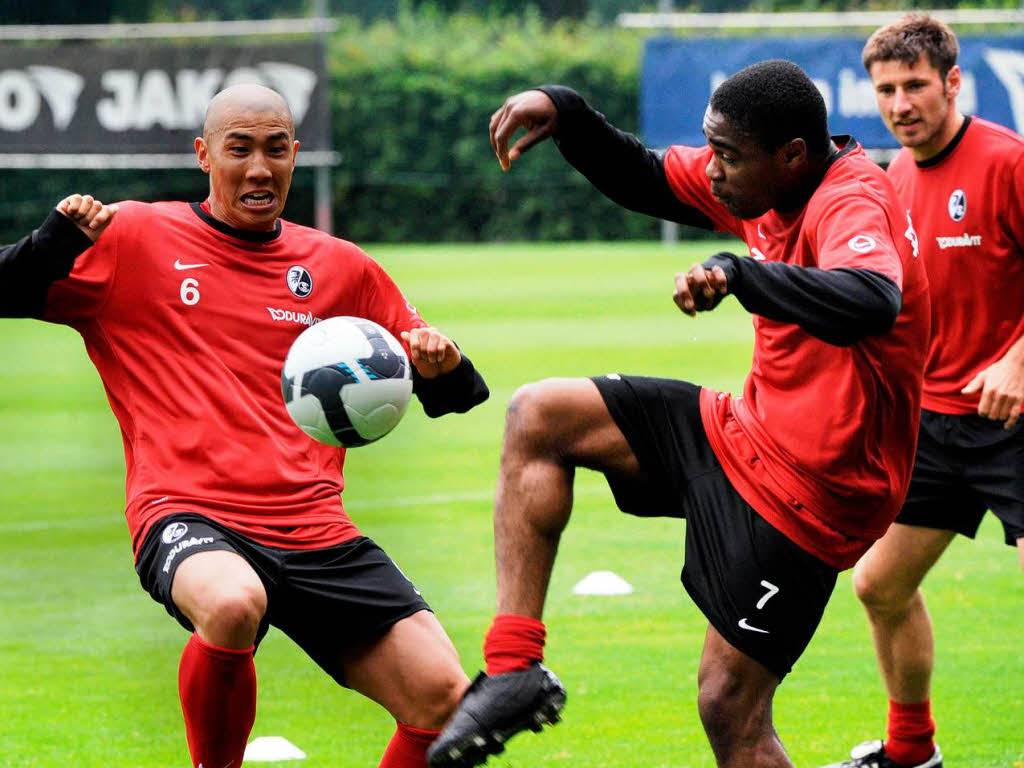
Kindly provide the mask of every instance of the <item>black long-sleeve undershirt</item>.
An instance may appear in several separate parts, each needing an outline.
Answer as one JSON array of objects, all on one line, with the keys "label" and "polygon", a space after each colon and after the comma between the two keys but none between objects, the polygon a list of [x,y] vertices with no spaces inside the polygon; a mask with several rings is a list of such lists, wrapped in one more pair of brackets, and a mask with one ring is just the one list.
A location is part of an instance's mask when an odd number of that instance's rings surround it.
[{"label": "black long-sleeve undershirt", "polygon": [[711,256],[704,264],[705,268],[720,266],[726,274],[728,290],[750,313],[774,320],[798,325],[815,337],[835,346],[849,346],[867,337],[887,333],[893,326],[902,306],[902,295],[897,285],[888,277],[872,270],[853,268],[820,269],[774,262],[761,262],[724,252]]},{"label": "black long-sleeve undershirt", "polygon": [[93,242],[69,219],[53,209],[40,227],[16,243],[0,249],[0,317],[40,317],[45,307],[46,296],[52,283],[68,276],[78,255],[90,247]]},{"label": "black long-sleeve undershirt", "polygon": [[[778,321],[797,324],[816,337],[836,346],[849,346],[866,337],[890,331],[903,304],[900,289],[891,279],[875,271],[857,268],[818,269],[775,262],[765,263],[724,253],[710,258],[704,266],[720,265],[726,273],[729,290],[749,312]],[[558,111],[557,127],[553,138],[563,156],[602,193],[623,207],[660,218],[712,230],[712,221],[699,210],[680,201],[673,193],[664,170],[664,154],[647,148],[637,137],[616,128],[572,89],[554,84],[538,87],[553,101]]]},{"label": "black long-sleeve undershirt", "polygon": [[489,390],[481,374],[477,371],[468,357],[464,353],[459,365],[448,373],[429,379],[422,377],[413,366],[413,391],[417,396],[427,416],[434,418],[455,412],[464,413],[489,398]]},{"label": "black long-sleeve undershirt", "polygon": [[648,148],[638,138],[611,125],[602,114],[590,107],[582,97],[570,88],[554,85],[546,85],[538,88],[552,99],[558,111],[558,123],[553,139],[565,159],[606,196],[623,207],[659,218],[705,229],[713,229],[713,222],[699,210],[680,201],[670,187],[665,173],[662,153]]}]

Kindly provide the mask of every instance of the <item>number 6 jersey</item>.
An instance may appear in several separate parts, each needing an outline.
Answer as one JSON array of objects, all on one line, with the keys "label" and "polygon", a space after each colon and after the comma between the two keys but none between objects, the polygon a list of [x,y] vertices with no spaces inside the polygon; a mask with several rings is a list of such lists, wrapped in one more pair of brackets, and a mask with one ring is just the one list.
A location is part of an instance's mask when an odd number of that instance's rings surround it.
[{"label": "number 6 jersey", "polygon": [[313,442],[287,416],[280,393],[280,368],[293,339],[309,325],[331,316],[350,315],[371,319],[395,334],[426,325],[382,268],[354,244],[279,219],[274,232],[237,231],[211,216],[206,204],[126,202],[98,242],[78,258],[69,277],[51,285],[42,319],[74,327],[83,337],[122,432],[127,468],[126,515],[135,548],[155,521],[172,512],[196,512],[263,543],[288,548],[327,547],[360,534],[341,506],[343,451]]}]

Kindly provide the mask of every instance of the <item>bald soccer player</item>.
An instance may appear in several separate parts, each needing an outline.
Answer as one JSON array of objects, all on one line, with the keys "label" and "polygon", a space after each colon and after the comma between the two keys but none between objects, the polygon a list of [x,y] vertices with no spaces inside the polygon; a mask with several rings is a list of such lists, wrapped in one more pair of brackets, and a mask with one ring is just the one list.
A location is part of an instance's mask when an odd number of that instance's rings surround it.
[{"label": "bald soccer player", "polygon": [[[428,326],[381,267],[354,244],[281,219],[300,146],[286,101],[277,93],[258,85],[237,85],[215,95],[208,107],[202,136],[194,140],[197,162],[210,179],[209,197],[203,203],[123,201],[100,239],[62,272],[58,267],[68,252],[46,255],[56,266],[26,269],[10,262],[5,272],[32,276],[18,291],[0,289],[0,312],[69,325],[81,333],[122,430],[127,465],[126,514],[140,583],[190,633],[179,666],[179,688],[192,764],[198,768],[237,768],[241,763],[256,711],[255,651],[271,624],[289,636],[334,680],[380,703],[397,719],[397,729],[379,765],[388,768],[423,768],[426,750],[469,684],[452,644],[417,589],[374,542],[361,534],[342,504],[344,450],[315,443],[292,424],[280,398],[280,368],[291,342],[309,324],[337,314],[373,319],[403,341],[413,366],[414,390],[429,416],[466,411],[488,397],[483,379],[450,339]],[[298,267],[311,278],[298,284],[287,276]]]}]

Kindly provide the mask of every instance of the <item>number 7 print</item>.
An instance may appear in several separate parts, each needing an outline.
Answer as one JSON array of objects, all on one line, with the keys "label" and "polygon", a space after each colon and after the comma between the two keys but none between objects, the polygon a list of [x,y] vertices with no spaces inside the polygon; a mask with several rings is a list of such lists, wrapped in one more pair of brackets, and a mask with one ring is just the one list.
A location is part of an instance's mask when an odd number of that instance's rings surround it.
[{"label": "number 7 print", "polygon": [[764,596],[757,602],[756,607],[760,611],[766,603],[776,594],[780,591],[778,587],[771,583],[765,580],[763,580],[759,583],[768,590]]},{"label": "number 7 print", "polygon": [[[780,591],[778,587],[771,583],[765,580],[761,580],[760,583],[767,591],[765,595],[760,598],[756,604],[756,609],[761,610],[768,601],[776,594]],[[738,626],[743,629],[753,632],[764,634],[770,634],[770,631],[752,625],[748,622],[747,617],[743,617],[738,622]]]}]

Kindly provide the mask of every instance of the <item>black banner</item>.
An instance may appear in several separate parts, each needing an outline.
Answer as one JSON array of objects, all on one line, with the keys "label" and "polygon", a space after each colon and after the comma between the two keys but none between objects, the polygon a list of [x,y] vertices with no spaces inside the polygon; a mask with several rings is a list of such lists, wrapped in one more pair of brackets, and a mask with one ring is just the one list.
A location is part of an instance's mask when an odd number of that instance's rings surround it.
[{"label": "black banner", "polygon": [[0,154],[92,155],[143,155],[151,153],[192,153],[194,138],[200,133],[207,103],[215,93],[235,83],[258,82],[279,92],[288,101],[304,151],[329,150],[328,123],[322,91],[326,86],[321,45],[314,43],[228,45],[220,42],[175,45],[79,43],[50,46],[0,45]]}]

